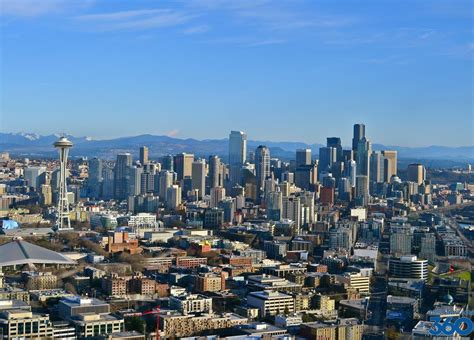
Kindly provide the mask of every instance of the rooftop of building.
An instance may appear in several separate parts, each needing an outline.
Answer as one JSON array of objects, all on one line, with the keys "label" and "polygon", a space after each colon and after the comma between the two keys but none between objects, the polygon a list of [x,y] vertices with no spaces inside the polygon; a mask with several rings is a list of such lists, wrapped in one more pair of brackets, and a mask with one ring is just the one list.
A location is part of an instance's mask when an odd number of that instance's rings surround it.
[{"label": "rooftop of building", "polygon": [[16,240],[0,246],[0,267],[19,265],[49,264],[64,265],[72,265],[76,263],[65,256],[59,253],[53,251],[27,242],[23,240]]},{"label": "rooftop of building", "polygon": [[289,298],[293,298],[289,295],[285,294],[281,292],[276,291],[272,291],[265,290],[263,291],[252,292],[248,294],[250,295],[261,299],[270,299]]},{"label": "rooftop of building", "polygon": [[60,304],[61,303],[70,307],[87,306],[92,306],[107,305],[109,304],[101,300],[94,298],[85,297],[79,296],[73,296],[71,297],[66,297],[60,300]]}]

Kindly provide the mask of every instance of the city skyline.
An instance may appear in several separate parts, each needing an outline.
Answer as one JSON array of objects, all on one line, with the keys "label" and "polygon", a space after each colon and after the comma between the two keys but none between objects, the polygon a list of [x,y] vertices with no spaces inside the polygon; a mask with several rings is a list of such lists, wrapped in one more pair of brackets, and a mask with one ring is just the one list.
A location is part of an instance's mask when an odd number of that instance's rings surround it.
[{"label": "city skyline", "polygon": [[[196,139],[224,138],[229,130],[242,130],[260,140],[299,141],[307,143],[323,143],[326,136],[341,136],[344,145],[350,144],[352,122],[362,121],[371,127],[370,139],[386,145],[421,146],[434,145],[457,146],[473,145],[472,106],[472,40],[470,33],[473,4],[467,1],[447,2],[416,1],[412,2],[368,2],[362,7],[346,1],[329,4],[306,1],[272,3],[263,1],[233,3],[217,1],[107,3],[102,1],[80,3],[50,0],[37,3],[3,0],[1,4],[2,29],[2,95],[0,130],[6,132],[66,133],[103,139],[146,133]],[[456,129],[445,129],[448,118],[457,123]],[[138,123],[130,124],[131,117]]]}]

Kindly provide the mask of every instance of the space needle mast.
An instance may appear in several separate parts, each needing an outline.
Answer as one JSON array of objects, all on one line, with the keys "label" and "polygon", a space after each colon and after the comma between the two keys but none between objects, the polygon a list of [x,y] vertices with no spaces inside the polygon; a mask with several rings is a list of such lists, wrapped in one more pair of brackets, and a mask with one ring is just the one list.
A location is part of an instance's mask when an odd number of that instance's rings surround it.
[{"label": "space needle mast", "polygon": [[58,149],[60,162],[59,194],[58,199],[57,216],[55,228],[57,232],[68,230],[72,229],[70,224],[69,209],[69,204],[67,194],[66,172],[67,170],[67,159],[69,150],[74,144],[70,141],[63,135],[53,144],[56,149]]}]

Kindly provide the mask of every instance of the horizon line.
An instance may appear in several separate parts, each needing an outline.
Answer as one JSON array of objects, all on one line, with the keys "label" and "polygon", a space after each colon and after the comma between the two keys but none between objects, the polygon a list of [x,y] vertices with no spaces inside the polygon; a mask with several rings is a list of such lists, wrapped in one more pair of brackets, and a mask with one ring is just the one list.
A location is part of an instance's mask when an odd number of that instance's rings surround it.
[{"label": "horizon line", "polygon": [[[21,131],[15,132],[0,131],[0,133],[15,135],[37,135],[41,137],[45,137],[54,135],[58,136],[62,134],[76,138],[82,138],[87,139],[90,141],[110,141],[122,138],[132,138],[144,136],[161,137],[165,137],[173,139],[184,140],[209,141],[221,141],[228,140],[228,137],[220,138],[206,138],[202,139],[191,137],[186,137],[172,136],[165,134],[161,134],[145,133],[119,136],[102,138],[98,138],[85,135],[80,135],[80,136],[69,133],[62,132],[60,133],[55,133],[43,134],[35,132],[25,132]],[[474,145],[461,145],[451,146],[436,144],[417,146],[398,145],[392,144],[386,144],[378,142],[373,142],[369,137],[368,139],[372,145],[381,145],[387,147],[412,148],[428,148],[433,147],[456,148],[469,148],[474,147]],[[247,141],[251,141],[277,143],[299,143],[307,145],[305,146],[320,145],[326,146],[326,143],[318,142],[309,143],[301,141],[289,140],[267,140],[249,139],[248,137]],[[341,147],[351,149],[351,145],[345,146]],[[337,136],[328,136],[325,138],[335,137],[339,137]]]}]

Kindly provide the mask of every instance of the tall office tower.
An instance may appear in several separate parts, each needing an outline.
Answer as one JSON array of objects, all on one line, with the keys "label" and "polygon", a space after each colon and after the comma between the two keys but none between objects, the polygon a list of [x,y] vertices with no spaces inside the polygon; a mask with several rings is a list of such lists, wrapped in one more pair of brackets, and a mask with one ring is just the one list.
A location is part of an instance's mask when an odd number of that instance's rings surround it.
[{"label": "tall office tower", "polygon": [[128,182],[127,180],[128,188],[128,196],[133,196],[140,195],[141,191],[141,181],[142,177],[143,169],[142,167],[138,167],[134,165],[128,168]]},{"label": "tall office tower", "polygon": [[384,182],[384,177],[385,179],[384,172],[384,164],[385,166],[384,158],[381,152],[379,151],[373,151],[370,156],[370,171],[369,169],[370,177],[370,181],[373,182],[380,183]]},{"label": "tall office tower", "polygon": [[425,259],[429,261],[430,263],[434,263],[436,258],[436,238],[434,234],[432,233],[425,233],[421,238],[420,251],[419,256],[421,259]]},{"label": "tall office tower", "polygon": [[367,177],[367,186],[370,182],[370,156],[372,152],[371,148],[371,144],[364,136],[359,142],[357,153],[357,175],[362,175]]},{"label": "tall office tower", "polygon": [[282,200],[282,208],[281,219],[289,219],[295,222],[296,227],[299,228],[301,225],[301,207],[300,198],[298,197],[293,196],[289,196],[287,197],[283,197]]},{"label": "tall office tower", "polygon": [[195,161],[192,163],[192,189],[196,190],[197,188],[198,192],[198,197],[201,198],[205,195],[205,188],[206,168],[206,164],[204,159],[200,159]]},{"label": "tall office tower", "polygon": [[140,193],[143,194],[150,193],[154,191],[155,185],[155,179],[156,173],[160,171],[160,165],[158,162],[157,164],[149,162],[142,166],[143,170],[141,174],[141,180]]},{"label": "tall office tower", "polygon": [[209,170],[208,174],[209,180],[209,188],[215,188],[213,187],[223,186],[222,164],[219,157],[215,155],[209,157]]},{"label": "tall office tower", "polygon": [[296,152],[296,162],[295,167],[305,166],[313,164],[312,163],[312,154],[311,149],[307,148],[305,149],[297,149]]},{"label": "tall office tower", "polygon": [[320,174],[324,172],[329,172],[336,161],[337,154],[337,150],[335,148],[331,147],[321,147],[319,150],[319,154],[318,173]]},{"label": "tall office tower", "polygon": [[280,193],[281,191],[283,197],[289,196],[290,184],[289,182],[285,181],[283,181],[278,185]]},{"label": "tall office tower", "polygon": [[315,168],[311,165],[307,165],[305,166],[300,166],[295,169],[294,178],[295,185],[300,188],[307,190],[310,190],[313,183],[314,185],[315,182],[313,176],[313,171],[317,171],[317,168]]},{"label": "tall office tower", "polygon": [[351,196],[352,188],[351,183],[349,178],[343,177],[339,179],[338,188],[338,198],[342,200],[349,201],[351,200]]},{"label": "tall office tower", "polygon": [[217,187],[212,187],[210,190],[210,207],[213,208],[218,207],[219,203],[220,202],[225,198],[226,194],[225,188],[224,188],[220,186],[215,186]]},{"label": "tall office tower", "polygon": [[425,181],[426,177],[426,172],[425,167],[421,164],[414,163],[408,165],[407,177],[408,181],[414,182],[420,185]]},{"label": "tall office tower", "polygon": [[132,157],[130,153],[125,153],[121,154],[118,154],[114,170],[114,196],[116,199],[123,200],[127,198],[128,190],[128,170],[130,166],[131,168],[132,162]]},{"label": "tall office tower", "polygon": [[112,199],[114,196],[114,169],[107,165],[104,165],[102,173],[103,175],[102,191],[101,198],[108,199]]},{"label": "tall office tower", "polygon": [[54,143],[54,147],[59,150],[60,168],[59,193],[58,197],[57,218],[55,227],[56,231],[71,230],[70,220],[69,213],[69,205],[66,180],[67,160],[69,149],[74,145],[65,136],[61,136],[59,140]]},{"label": "tall office tower", "polygon": [[263,192],[265,180],[270,176],[270,150],[265,146],[261,145],[256,148],[255,154],[255,161],[256,177],[257,193],[261,194]]},{"label": "tall office tower", "polygon": [[368,187],[368,177],[364,175],[357,175],[356,178],[356,187],[355,194],[356,198],[368,198],[369,194]]},{"label": "tall office tower", "polygon": [[310,191],[304,191],[306,192],[302,192],[299,196],[301,205],[301,212],[302,210],[301,216],[302,224],[307,224],[312,223],[316,221],[315,206],[315,193]]},{"label": "tall office tower", "polygon": [[402,225],[404,226],[391,227],[390,242],[390,251],[391,255],[396,256],[410,255],[412,252],[412,245],[413,235],[410,226],[406,225]]},{"label": "tall office tower", "polygon": [[363,124],[355,124],[353,128],[352,151],[353,149],[354,153],[354,159],[358,160],[357,159],[357,152],[359,147],[359,143],[364,137],[365,139],[365,125]]},{"label": "tall office tower", "polygon": [[231,131],[229,138],[229,159],[230,183],[232,187],[235,184],[240,182],[241,166],[245,163],[246,159],[247,149],[247,136],[245,132],[239,131]]},{"label": "tall office tower", "polygon": [[168,170],[172,172],[174,171],[173,161],[174,163],[173,156],[171,155],[166,155],[161,158],[162,170]]},{"label": "tall office tower", "polygon": [[173,185],[174,175],[174,173],[170,171],[166,170],[162,170],[156,175],[157,177],[155,180],[155,191],[158,195],[161,201],[166,202],[167,200],[167,189]]},{"label": "tall office tower", "polygon": [[149,159],[148,160],[149,151],[148,147],[144,146],[141,146],[139,152],[139,160],[141,165],[144,165],[148,163]]},{"label": "tall office tower", "polygon": [[264,183],[264,197],[268,192],[272,192],[275,191],[276,185],[276,184],[275,180],[271,177],[270,177],[266,179]]},{"label": "tall office tower", "polygon": [[167,188],[166,198],[167,197],[166,201],[166,205],[168,209],[172,209],[173,210],[177,208],[181,203],[181,189],[179,185],[173,185]]},{"label": "tall office tower", "polygon": [[267,217],[269,220],[278,221],[281,219],[282,203],[282,199],[283,197],[282,192],[278,191],[273,191],[275,192],[271,192],[267,193],[266,199],[267,211]]},{"label": "tall office tower", "polygon": [[355,187],[356,185],[356,174],[357,176],[356,167],[356,162],[353,160],[352,160],[345,162],[344,175],[344,176],[348,178],[350,183],[351,187]]},{"label": "tall office tower", "polygon": [[103,167],[102,160],[97,158],[93,158],[88,161],[88,177],[87,181],[88,195],[89,197],[97,199],[101,196],[102,190],[103,176],[102,171],[103,173]]},{"label": "tall office tower", "polygon": [[397,151],[393,151],[386,150],[382,151],[382,152],[385,159],[384,162],[384,179],[386,182],[390,182],[391,177],[395,175],[396,177],[397,173]]},{"label": "tall office tower", "polygon": [[338,137],[327,137],[327,147],[331,147],[336,149],[336,162],[342,162],[343,160],[343,151],[341,141],[342,140]]},{"label": "tall office tower", "polygon": [[354,160],[355,161],[354,157],[354,153],[353,150],[344,150],[342,151],[343,155],[343,161],[346,162]]},{"label": "tall office tower", "polygon": [[28,167],[24,169],[24,177],[29,187],[33,187],[36,191],[40,186],[40,181],[39,177],[44,173],[46,172],[46,167],[41,166],[39,167]]},{"label": "tall office tower", "polygon": [[176,174],[177,172],[177,176],[178,182],[182,180],[186,177],[191,177],[192,175],[192,164],[194,160],[194,155],[192,154],[183,153],[176,155],[174,158],[174,167]]},{"label": "tall office tower", "polygon": [[235,213],[237,204],[236,199],[230,197],[226,197],[219,203],[218,208],[222,209],[223,211],[223,222],[226,223],[233,223],[235,219]]}]

